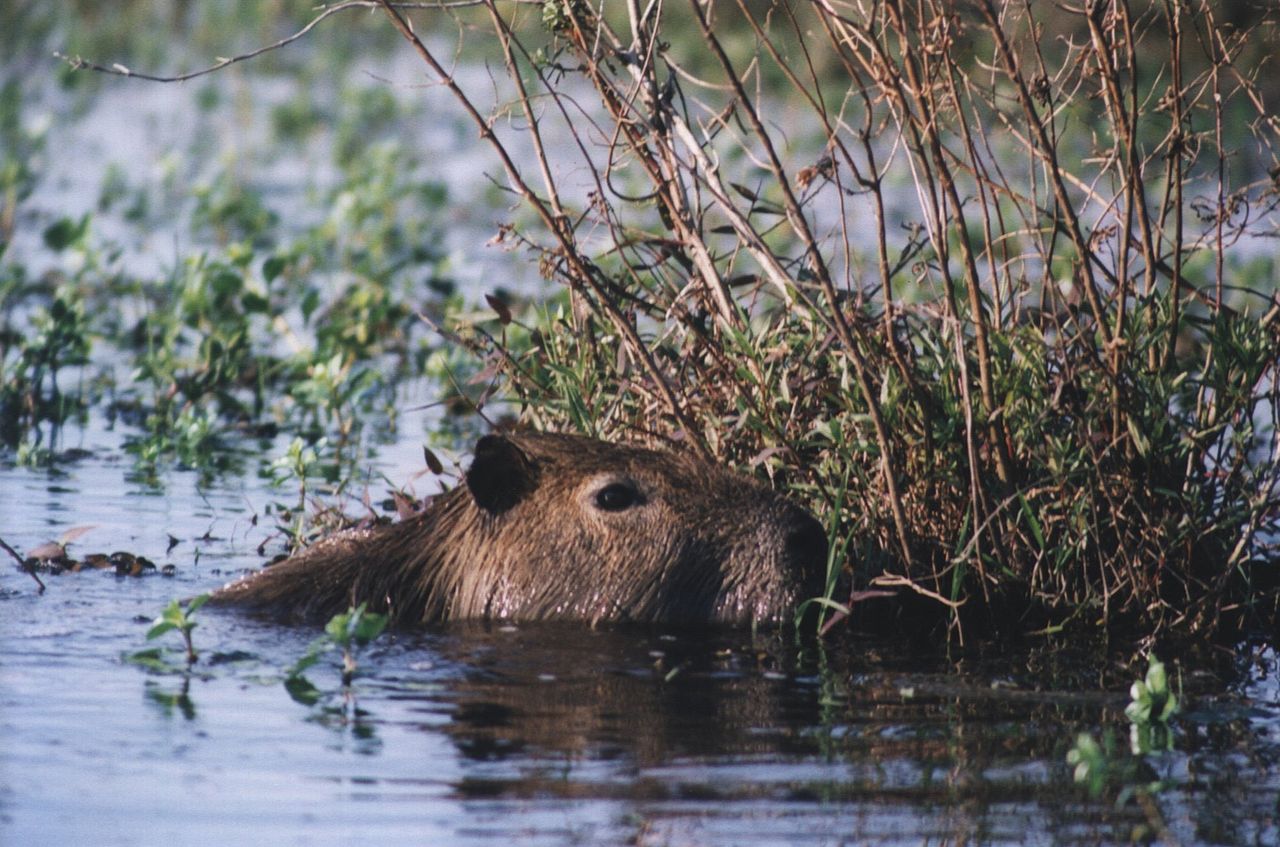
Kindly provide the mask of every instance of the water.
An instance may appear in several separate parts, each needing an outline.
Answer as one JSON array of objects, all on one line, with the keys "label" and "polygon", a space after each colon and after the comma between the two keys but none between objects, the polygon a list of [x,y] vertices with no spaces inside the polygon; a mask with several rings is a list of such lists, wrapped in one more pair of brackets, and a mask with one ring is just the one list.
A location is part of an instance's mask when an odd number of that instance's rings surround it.
[{"label": "water", "polygon": [[[1055,645],[1053,649],[999,656],[916,654],[876,640],[837,638],[823,651],[768,634],[547,627],[468,627],[386,636],[362,653],[353,694],[342,694],[335,655],[307,673],[324,695],[312,706],[293,700],[281,682],[317,632],[258,621],[229,610],[203,609],[193,637],[202,656],[191,673],[150,671],[122,658],[145,647],[148,623],[172,598],[204,592],[261,561],[257,549],[272,531],[262,507],[279,496],[254,478],[224,480],[202,490],[176,473],[162,495],[132,489],[112,431],[92,430],[81,441],[89,456],[57,472],[0,467],[5,541],[26,550],[76,525],[97,525],[72,545],[74,554],[121,548],[176,566],[174,576],[120,577],[99,570],[46,576],[46,593],[13,565],[0,570],[0,844],[328,843],[501,844],[1125,844],[1133,832],[1165,827],[1171,844],[1274,844],[1280,836],[1280,699],[1275,656],[1266,651],[1209,669],[1202,661],[1177,664],[1188,692],[1173,752],[1147,757],[1132,785],[1166,780],[1164,789],[1116,808],[1117,787],[1096,800],[1073,783],[1065,756],[1079,732],[1112,732],[1124,750],[1128,671]],[[176,649],[176,634],[158,642]]]}]

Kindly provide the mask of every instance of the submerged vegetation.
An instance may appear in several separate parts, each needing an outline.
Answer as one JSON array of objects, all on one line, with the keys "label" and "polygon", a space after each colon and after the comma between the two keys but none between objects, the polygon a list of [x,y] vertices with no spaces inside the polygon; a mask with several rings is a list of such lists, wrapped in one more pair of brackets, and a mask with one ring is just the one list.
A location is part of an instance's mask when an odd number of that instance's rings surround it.
[{"label": "submerged vegetation", "polygon": [[[619,4],[616,8],[552,0],[450,10],[381,3],[385,31],[397,30],[487,143],[516,212],[496,240],[529,255],[557,292],[535,307],[494,292],[482,316],[451,294],[436,241],[444,189],[413,176],[427,150],[367,143],[360,130],[394,120],[396,104],[374,90],[345,98],[333,163],[341,178],[313,203],[325,220],[286,228],[268,198],[227,170],[178,201],[132,192],[138,216],[181,201],[210,248],[182,256],[166,274],[137,279],[94,234],[91,217],[66,217],[43,230],[46,248],[69,258],[56,274],[33,281],[8,264],[0,276],[3,445],[25,461],[50,460],[50,431],[100,402],[138,430],[131,448],[143,470],[171,460],[204,469],[242,437],[297,436],[275,473],[298,478],[301,506],[318,464],[334,483],[361,461],[362,421],[395,414],[397,380],[428,370],[478,407],[499,387],[531,425],[677,445],[763,474],[829,518],[833,569],[824,603],[865,626],[892,615],[902,626],[945,626],[956,635],[1098,628],[1152,634],[1233,636],[1280,621],[1280,388],[1280,264],[1274,249],[1280,205],[1280,127],[1271,70],[1280,40],[1280,12],[1242,2],[1226,20],[1213,3],[1164,0],[1089,2],[1076,10],[1011,2]],[[417,38],[446,13],[458,16],[456,56],[484,55],[500,79],[481,82],[450,71],[455,52]],[[0,161],[1,227],[32,185],[20,151]],[[326,116],[301,100],[272,110],[278,136],[294,139]],[[128,380],[86,367],[93,344],[106,340],[129,364]],[[432,348],[417,317],[425,300],[451,345]]]}]

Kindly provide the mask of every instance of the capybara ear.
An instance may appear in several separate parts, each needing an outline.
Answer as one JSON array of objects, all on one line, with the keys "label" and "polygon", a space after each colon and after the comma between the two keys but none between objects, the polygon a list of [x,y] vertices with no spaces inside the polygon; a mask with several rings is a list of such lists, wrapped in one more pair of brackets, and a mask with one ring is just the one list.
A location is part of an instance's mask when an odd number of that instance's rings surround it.
[{"label": "capybara ear", "polygon": [[466,484],[478,506],[482,509],[493,514],[502,514],[513,507],[536,488],[537,480],[536,468],[526,454],[510,439],[497,435],[489,435],[481,438],[476,445],[473,461],[466,475]]}]

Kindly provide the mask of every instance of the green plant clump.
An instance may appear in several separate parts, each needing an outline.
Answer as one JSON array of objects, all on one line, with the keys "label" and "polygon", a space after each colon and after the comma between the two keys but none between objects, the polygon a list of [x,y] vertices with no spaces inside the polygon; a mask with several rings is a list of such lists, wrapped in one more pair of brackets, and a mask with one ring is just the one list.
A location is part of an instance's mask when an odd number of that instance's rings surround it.
[{"label": "green plant clump", "polygon": [[[539,252],[543,276],[563,287],[564,299],[509,325],[462,324],[457,336],[502,376],[530,424],[668,443],[759,472],[826,515],[839,548],[826,600],[843,610],[883,589],[898,601],[867,603],[855,618],[978,633],[1052,632],[1068,627],[1231,638],[1280,623],[1280,390],[1280,264],[1271,253],[1280,201],[1280,124],[1240,57],[1274,54],[1278,13],[1260,7],[1243,24],[1220,22],[1211,3],[1088,4],[1074,11],[987,0],[958,11],[950,3],[884,4],[869,19],[818,4],[772,10],[693,3],[671,16],[605,20],[574,4],[546,3],[541,35],[499,26],[521,94],[512,109],[529,117],[526,140],[487,137],[511,165],[507,176],[537,222],[503,230],[502,238]],[[554,102],[573,115],[578,83],[595,88],[605,109],[595,126],[615,143],[606,173],[571,120],[558,130],[582,141],[583,165],[599,179],[588,203],[575,207],[563,162],[548,152]],[[745,61],[724,40],[746,31],[755,45]]]},{"label": "green plant clump", "polygon": [[194,615],[210,598],[210,594],[203,594],[189,600],[184,611],[182,601],[174,599],[153,623],[146,633],[147,640],[152,640],[172,631],[176,631],[181,635],[185,649],[185,657],[188,667],[198,661],[198,655],[194,648],[192,633],[199,623],[192,619]]}]

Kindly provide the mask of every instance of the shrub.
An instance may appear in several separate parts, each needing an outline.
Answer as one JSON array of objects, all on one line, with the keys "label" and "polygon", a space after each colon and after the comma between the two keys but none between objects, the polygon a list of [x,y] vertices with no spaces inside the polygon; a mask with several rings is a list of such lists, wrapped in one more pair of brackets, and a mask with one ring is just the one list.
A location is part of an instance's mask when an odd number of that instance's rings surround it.
[{"label": "shrub", "polygon": [[[672,442],[765,473],[830,515],[853,552],[854,589],[885,585],[924,597],[955,627],[1014,630],[1076,622],[1182,634],[1237,631],[1251,612],[1274,624],[1279,455],[1276,426],[1280,323],[1272,248],[1280,189],[1274,91],[1260,88],[1249,64],[1275,55],[1276,12],[1260,8],[1226,24],[1209,2],[1089,2],[1081,12],[990,0],[968,3],[693,4],[610,19],[573,0],[547,0],[541,33],[491,4],[488,16],[507,65],[510,100],[487,111],[456,84],[396,11],[391,18],[485,130],[537,225],[506,229],[505,239],[536,252],[545,275],[568,291],[567,303],[543,312],[532,333],[458,332],[504,376],[530,422],[600,435]],[[1239,284],[1242,267],[1270,255],[1256,288]],[[524,136],[490,130],[507,119],[524,127]],[[588,89],[603,108],[583,118]]]}]

